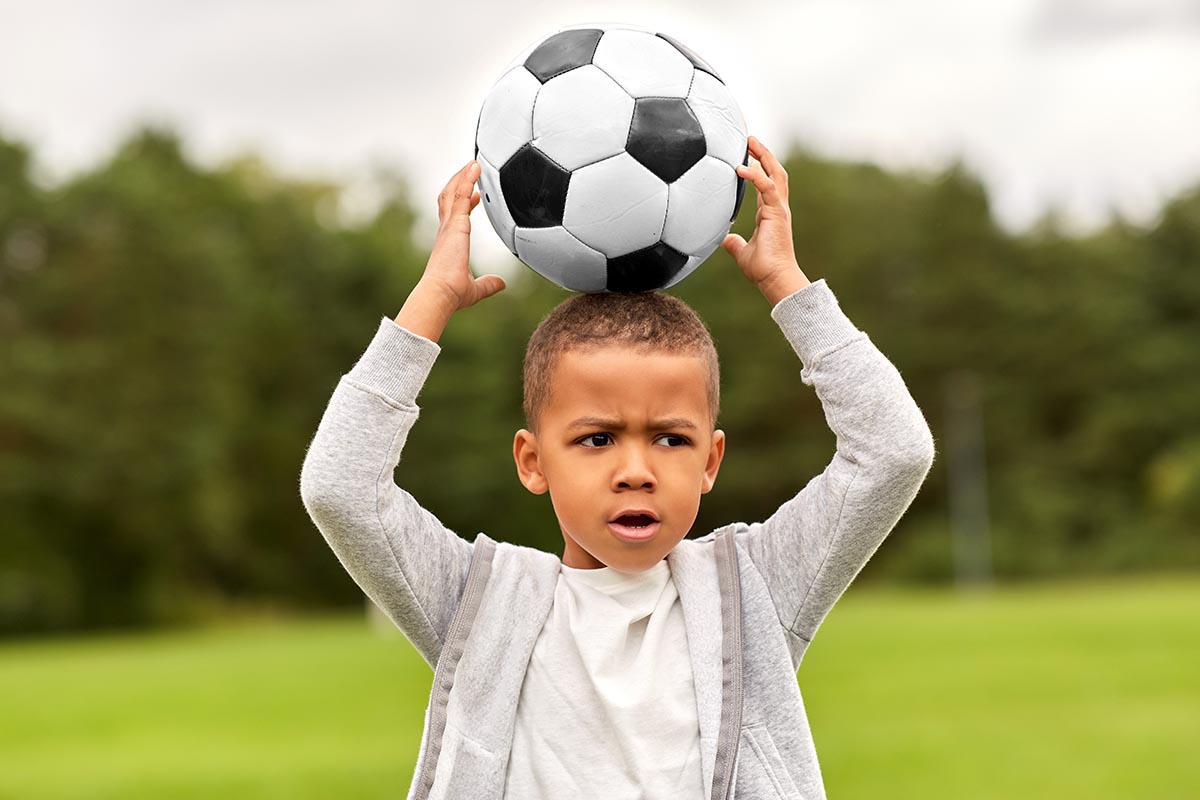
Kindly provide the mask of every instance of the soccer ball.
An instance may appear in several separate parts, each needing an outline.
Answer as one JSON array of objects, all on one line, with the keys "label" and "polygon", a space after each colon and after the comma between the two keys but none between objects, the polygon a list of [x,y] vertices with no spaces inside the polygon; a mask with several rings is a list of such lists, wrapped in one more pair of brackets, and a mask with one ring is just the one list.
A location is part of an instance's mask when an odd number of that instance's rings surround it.
[{"label": "soccer ball", "polygon": [[562,287],[576,292],[645,291],[667,288],[683,280],[714,252],[728,233],[745,194],[745,179],[736,174],[736,164],[749,164],[746,125],[732,94],[711,66],[671,36],[625,25],[586,25],[562,29],[532,45],[507,68],[485,98],[477,123],[475,157],[480,165],[479,188],[489,221],[510,251],[533,270]]}]

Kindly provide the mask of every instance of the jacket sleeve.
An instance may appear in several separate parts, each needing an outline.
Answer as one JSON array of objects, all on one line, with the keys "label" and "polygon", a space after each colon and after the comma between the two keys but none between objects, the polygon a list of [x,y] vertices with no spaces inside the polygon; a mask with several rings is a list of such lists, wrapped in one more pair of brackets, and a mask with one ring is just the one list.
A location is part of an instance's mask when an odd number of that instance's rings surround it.
[{"label": "jacket sleeve", "polygon": [[435,666],[465,583],[474,545],[460,538],[395,483],[393,475],[409,432],[420,412],[415,400],[441,350],[438,345],[383,316],[372,341],[352,369],[339,380],[304,459],[300,477],[300,492],[304,507],[346,570],[375,604],[388,615],[431,666]]},{"label": "jacket sleeve", "polygon": [[826,468],[764,522],[751,524],[741,538],[767,585],[782,624],[787,631],[796,666],[823,619],[910,505],[933,463],[934,445],[929,427],[896,368],[844,314],[823,278],[782,299],[770,312],[803,364],[801,380],[816,389],[827,423],[836,436],[836,451]]}]

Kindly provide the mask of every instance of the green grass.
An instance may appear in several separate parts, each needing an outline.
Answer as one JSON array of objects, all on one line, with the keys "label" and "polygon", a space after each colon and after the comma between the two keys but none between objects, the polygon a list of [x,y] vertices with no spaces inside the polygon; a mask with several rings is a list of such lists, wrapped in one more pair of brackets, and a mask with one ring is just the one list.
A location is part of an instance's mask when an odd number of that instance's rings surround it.
[{"label": "green grass", "polygon": [[1200,796],[1200,579],[1169,580],[1011,588],[964,598],[937,593],[888,594],[851,591],[826,622],[799,674],[831,797],[1064,798],[1179,798]]},{"label": "green grass", "polygon": [[[831,798],[1177,798],[1200,796],[1200,579],[1175,578],[1002,589],[963,597],[950,591],[851,590],[822,627],[798,674]],[[378,636],[357,616],[242,625],[184,632],[0,644],[0,798],[403,798],[411,779],[432,672],[402,638]]]}]

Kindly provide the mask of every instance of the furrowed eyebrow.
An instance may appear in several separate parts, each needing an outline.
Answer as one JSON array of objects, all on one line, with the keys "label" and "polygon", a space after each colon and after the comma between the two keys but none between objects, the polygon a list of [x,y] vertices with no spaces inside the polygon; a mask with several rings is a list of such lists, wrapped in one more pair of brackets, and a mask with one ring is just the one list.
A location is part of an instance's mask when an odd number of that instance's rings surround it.
[{"label": "furrowed eyebrow", "polygon": [[[575,420],[567,426],[568,431],[580,428],[599,428],[615,430],[624,430],[626,426],[615,420],[592,417],[583,417]],[[683,429],[698,430],[698,426],[688,419],[677,417],[651,421],[651,429]]]}]

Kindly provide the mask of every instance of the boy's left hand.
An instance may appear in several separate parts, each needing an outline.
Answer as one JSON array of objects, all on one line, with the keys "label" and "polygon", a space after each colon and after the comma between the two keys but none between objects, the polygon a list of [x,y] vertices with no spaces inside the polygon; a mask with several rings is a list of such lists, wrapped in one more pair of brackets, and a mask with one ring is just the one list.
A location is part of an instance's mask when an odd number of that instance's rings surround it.
[{"label": "boy's left hand", "polygon": [[800,271],[794,248],[788,194],[787,173],[774,155],[756,137],[750,136],[748,142],[750,155],[759,162],[737,167],[738,176],[751,180],[759,196],[755,229],[749,243],[736,233],[727,235],[721,245],[733,258],[747,279],[766,294],[766,287],[792,277]]}]

